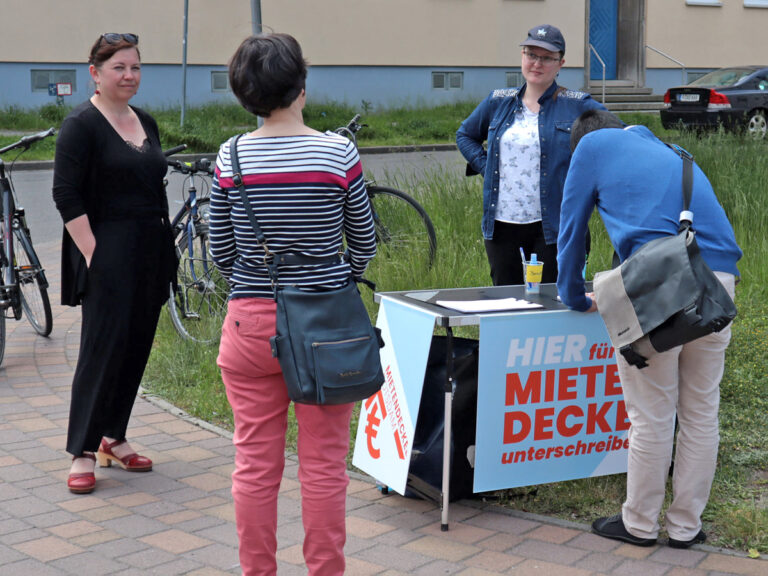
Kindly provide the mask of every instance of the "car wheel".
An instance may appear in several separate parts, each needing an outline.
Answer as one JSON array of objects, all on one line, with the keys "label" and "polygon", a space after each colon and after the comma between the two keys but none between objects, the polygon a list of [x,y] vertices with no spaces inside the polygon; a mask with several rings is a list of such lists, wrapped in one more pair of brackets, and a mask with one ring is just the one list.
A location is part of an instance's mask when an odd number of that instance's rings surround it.
[{"label": "car wheel", "polygon": [[766,135],[768,132],[768,121],[767,123],[765,112],[761,110],[752,112],[747,123],[747,131],[748,135],[757,140],[765,139]]}]

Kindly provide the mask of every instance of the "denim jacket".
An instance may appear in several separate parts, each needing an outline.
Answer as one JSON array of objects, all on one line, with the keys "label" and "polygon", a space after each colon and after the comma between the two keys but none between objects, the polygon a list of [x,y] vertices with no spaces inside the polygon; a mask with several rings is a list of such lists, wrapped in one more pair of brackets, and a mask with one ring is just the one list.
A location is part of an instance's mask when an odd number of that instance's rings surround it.
[{"label": "denim jacket", "polygon": [[[570,133],[572,122],[586,110],[595,108],[604,109],[602,105],[594,100],[585,92],[561,89],[555,83],[540,97],[539,130],[541,155],[540,160],[540,186],[541,208],[544,237],[547,244],[557,243],[559,227],[562,192],[570,160]],[[527,88],[524,84],[521,88],[495,90],[483,101],[461,125],[456,135],[458,148],[468,163],[466,175],[484,174],[482,232],[485,239],[492,239],[499,191],[499,152],[500,138],[515,120],[515,113],[522,107],[522,96]],[[487,141],[487,150],[482,144]]]}]

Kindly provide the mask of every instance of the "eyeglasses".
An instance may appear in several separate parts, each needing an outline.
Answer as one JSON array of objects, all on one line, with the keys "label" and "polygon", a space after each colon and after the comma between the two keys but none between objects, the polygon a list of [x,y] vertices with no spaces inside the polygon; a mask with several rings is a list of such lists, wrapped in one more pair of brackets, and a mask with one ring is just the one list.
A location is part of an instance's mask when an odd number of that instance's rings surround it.
[{"label": "eyeglasses", "polygon": [[117,44],[121,42],[121,41],[125,41],[136,46],[139,42],[139,38],[137,34],[129,33],[106,33],[102,34],[101,38],[109,44]]},{"label": "eyeglasses", "polygon": [[534,53],[528,51],[524,51],[523,54],[533,63],[540,63],[543,65],[552,65],[561,61],[561,58],[557,57],[540,56]]}]

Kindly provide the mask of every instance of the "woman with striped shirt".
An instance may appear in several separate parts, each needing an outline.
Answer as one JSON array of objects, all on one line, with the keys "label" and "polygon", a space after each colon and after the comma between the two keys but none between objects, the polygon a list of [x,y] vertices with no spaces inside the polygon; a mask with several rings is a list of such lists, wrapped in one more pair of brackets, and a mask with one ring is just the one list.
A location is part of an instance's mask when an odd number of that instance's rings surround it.
[{"label": "woman with striped shirt", "polygon": [[[239,140],[237,152],[242,180],[270,252],[299,254],[319,258],[324,264],[280,267],[280,282],[313,290],[339,287],[348,282],[351,274],[360,276],[375,253],[374,228],[357,150],[349,140],[332,133],[319,133],[303,123],[307,67],[296,39],[284,34],[266,34],[246,38],[234,55],[229,67],[230,86],[244,108],[264,119],[263,126]],[[276,558],[277,498],[283,471],[287,414],[290,402],[277,358],[271,356],[269,338],[275,334],[276,306],[262,246],[257,241],[233,178],[232,151],[227,141],[219,151],[210,205],[210,238],[213,261],[230,283],[230,299],[222,333],[218,362],[235,421],[236,464],[232,487],[240,546],[240,560],[244,576],[277,574]],[[344,573],[346,466],[352,405],[322,406],[297,404],[299,475],[305,536],[303,551],[310,576],[340,575]],[[344,237],[349,258],[328,263],[341,249]]]}]

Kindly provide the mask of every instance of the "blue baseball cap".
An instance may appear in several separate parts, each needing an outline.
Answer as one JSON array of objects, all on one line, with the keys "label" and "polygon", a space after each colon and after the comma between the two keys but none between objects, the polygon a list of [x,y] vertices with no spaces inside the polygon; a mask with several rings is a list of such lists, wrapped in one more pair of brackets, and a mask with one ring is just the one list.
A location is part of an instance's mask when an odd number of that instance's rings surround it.
[{"label": "blue baseball cap", "polygon": [[558,52],[565,53],[565,41],[563,36],[559,29],[551,25],[540,25],[529,30],[527,39],[519,46],[536,46],[554,52]]}]

